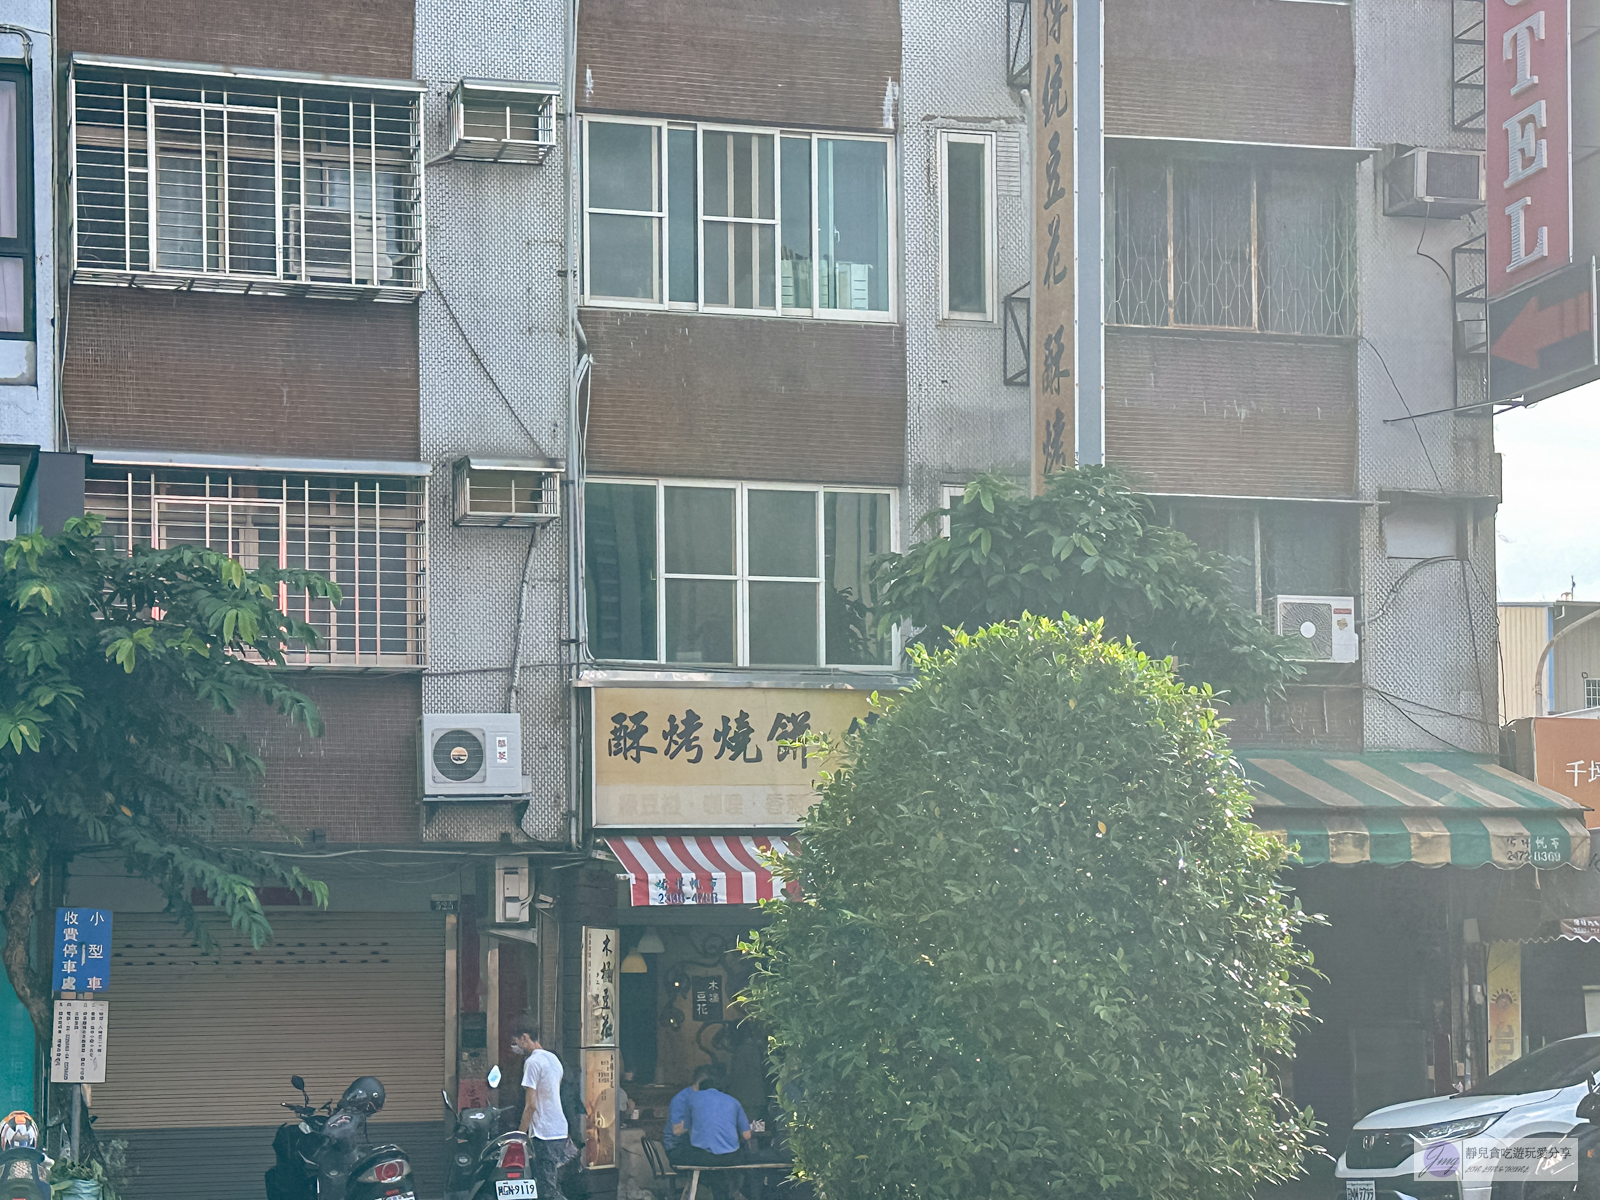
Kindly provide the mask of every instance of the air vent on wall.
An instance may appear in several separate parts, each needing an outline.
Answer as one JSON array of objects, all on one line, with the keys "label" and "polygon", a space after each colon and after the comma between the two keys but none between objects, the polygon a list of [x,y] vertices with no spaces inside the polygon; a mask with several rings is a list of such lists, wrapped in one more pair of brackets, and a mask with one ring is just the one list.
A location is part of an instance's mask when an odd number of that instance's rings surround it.
[{"label": "air vent on wall", "polygon": [[1359,641],[1354,622],[1354,602],[1352,597],[1304,596],[1284,595],[1274,598],[1275,626],[1278,635],[1297,639],[1300,648],[1290,654],[1298,660],[1342,663],[1358,661]]}]

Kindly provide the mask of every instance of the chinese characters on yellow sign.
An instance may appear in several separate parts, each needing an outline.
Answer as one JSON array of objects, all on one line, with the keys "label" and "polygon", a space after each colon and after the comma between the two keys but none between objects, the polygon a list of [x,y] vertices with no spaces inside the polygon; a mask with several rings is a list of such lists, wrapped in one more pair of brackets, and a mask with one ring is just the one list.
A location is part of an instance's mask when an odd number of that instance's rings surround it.
[{"label": "chinese characters on yellow sign", "polygon": [[582,1046],[615,1046],[617,1027],[617,987],[619,930],[606,928],[585,927],[583,949]]},{"label": "chinese characters on yellow sign", "polygon": [[812,802],[819,771],[828,766],[810,746],[791,744],[813,732],[826,734],[833,743],[856,721],[873,719],[866,691],[805,689],[596,689],[594,693],[595,761],[594,818],[596,827],[711,828],[794,826]]},{"label": "chinese characters on yellow sign", "polygon": [[1034,420],[1034,490],[1039,490],[1046,475],[1075,465],[1075,296],[1076,232],[1074,212],[1074,119],[1071,107],[1074,85],[1073,0],[1033,0],[1035,104],[1034,184],[1036,240],[1033,290],[1032,353]]}]

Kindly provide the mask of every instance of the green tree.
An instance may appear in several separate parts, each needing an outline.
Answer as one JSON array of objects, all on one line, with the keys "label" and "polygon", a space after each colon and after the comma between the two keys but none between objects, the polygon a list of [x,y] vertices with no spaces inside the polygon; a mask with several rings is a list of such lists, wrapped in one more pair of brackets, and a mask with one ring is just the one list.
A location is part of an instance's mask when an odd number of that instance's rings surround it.
[{"label": "green tree", "polygon": [[1025,495],[1013,482],[998,476],[981,477],[949,511],[950,537],[925,540],[903,555],[884,555],[875,571],[884,626],[908,619],[935,645],[946,644],[945,628],[975,629],[1027,613],[1070,613],[1082,619],[1103,619],[1108,637],[1130,637],[1152,657],[1175,656],[1182,676],[1240,701],[1262,697],[1301,672],[1285,655],[1285,641],[1270,633],[1256,614],[1233,599],[1227,558],[1199,550],[1181,531],[1157,522],[1149,500],[1131,491],[1116,470],[1086,466],[1052,474],[1040,496]]},{"label": "green tree", "polygon": [[1292,1053],[1291,1033],[1307,1006],[1290,973],[1310,966],[1293,938],[1304,917],[1273,883],[1287,852],[1247,822],[1250,800],[1206,692],[1183,686],[1166,663],[1101,636],[1101,626],[1030,617],[954,637],[948,650],[915,652],[920,678],[864,730],[844,739],[844,765],[828,775],[799,835],[803,852],[779,868],[801,885],[800,899],[771,902],[772,923],[746,946],[760,963],[748,1000],[767,1027],[798,1166],[832,1200],[991,1200],[1050,1197],[1131,1200],[1237,1200],[1258,1183],[1295,1176],[1312,1119],[1279,1096],[1273,1065]]},{"label": "green tree", "polygon": [[339,603],[339,589],[319,575],[269,566],[251,570],[214,551],[188,546],[117,554],[100,540],[100,517],[70,520],[59,539],[28,533],[6,544],[0,574],[0,897],[4,901],[6,973],[42,1040],[50,1034],[49,979],[30,966],[28,948],[42,878],[51,857],[93,847],[118,853],[130,874],[153,881],[204,949],[210,945],[190,898],[200,888],[259,946],[271,931],[255,891],[258,880],[300,889],[325,905],[327,888],[271,854],[220,845],[271,819],[252,794],[263,765],[239,736],[229,737],[227,720],[251,705],[264,705],[318,734],[322,726],[315,705],[264,663],[281,665],[290,642],[315,643],[316,631],[278,608],[280,586]]}]

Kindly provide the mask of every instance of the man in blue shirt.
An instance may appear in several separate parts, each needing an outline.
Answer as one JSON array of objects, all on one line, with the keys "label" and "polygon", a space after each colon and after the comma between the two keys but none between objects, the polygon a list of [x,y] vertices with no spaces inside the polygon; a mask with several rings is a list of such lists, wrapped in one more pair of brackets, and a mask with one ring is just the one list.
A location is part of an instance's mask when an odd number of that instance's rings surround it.
[{"label": "man in blue shirt", "polygon": [[[713,1067],[698,1081],[693,1092],[688,1096],[684,1121],[674,1125],[674,1131],[681,1140],[669,1155],[670,1160],[678,1167],[709,1166],[739,1166],[745,1157],[741,1152],[751,1138],[749,1120],[738,1100],[722,1091],[724,1076],[720,1068]],[[712,1182],[715,1176],[702,1178],[702,1185],[710,1185],[715,1196],[726,1196],[733,1190]]]},{"label": "man in blue shirt", "polygon": [[669,1108],[669,1114],[663,1131],[662,1142],[664,1149],[670,1154],[678,1145],[687,1143],[687,1139],[677,1131],[686,1123],[689,1098],[693,1095],[698,1084],[710,1074],[712,1069],[708,1063],[695,1068],[691,1085],[681,1090],[672,1098]]}]

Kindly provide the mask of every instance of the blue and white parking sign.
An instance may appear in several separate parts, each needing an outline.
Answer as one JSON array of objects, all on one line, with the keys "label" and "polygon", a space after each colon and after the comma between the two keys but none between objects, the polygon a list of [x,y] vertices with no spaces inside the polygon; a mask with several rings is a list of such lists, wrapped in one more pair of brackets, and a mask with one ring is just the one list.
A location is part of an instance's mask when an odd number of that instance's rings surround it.
[{"label": "blue and white parking sign", "polygon": [[57,915],[52,990],[56,992],[104,992],[109,990],[112,911],[99,909],[57,908]]}]

